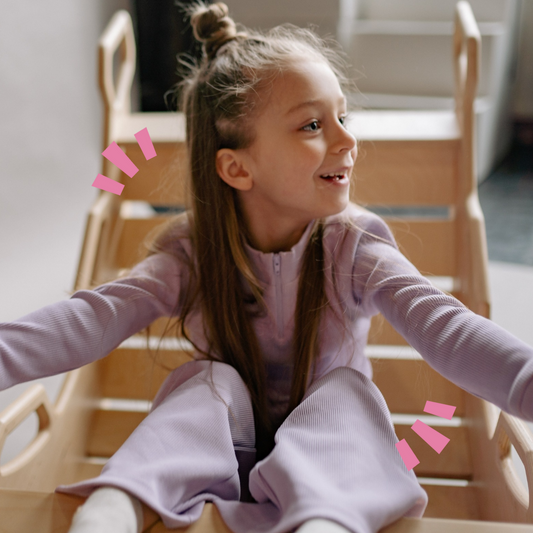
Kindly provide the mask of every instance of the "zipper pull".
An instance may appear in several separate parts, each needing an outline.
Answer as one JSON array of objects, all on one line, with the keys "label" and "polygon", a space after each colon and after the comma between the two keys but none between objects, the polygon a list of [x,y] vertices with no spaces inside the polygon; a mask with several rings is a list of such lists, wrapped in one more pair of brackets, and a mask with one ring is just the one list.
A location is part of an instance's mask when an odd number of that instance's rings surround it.
[{"label": "zipper pull", "polygon": [[281,271],[281,259],[279,254],[274,254],[273,259],[274,257],[274,270],[276,275],[279,275]]}]

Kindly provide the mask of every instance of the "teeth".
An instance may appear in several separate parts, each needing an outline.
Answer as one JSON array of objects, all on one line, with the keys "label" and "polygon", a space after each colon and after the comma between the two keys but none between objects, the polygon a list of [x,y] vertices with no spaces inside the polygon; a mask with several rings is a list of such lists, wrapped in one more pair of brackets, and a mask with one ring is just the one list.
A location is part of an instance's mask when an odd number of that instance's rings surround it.
[{"label": "teeth", "polygon": [[326,178],[330,178],[330,177],[337,181],[345,177],[345,175],[343,174],[330,174],[332,173],[328,174],[321,175],[321,177]]}]

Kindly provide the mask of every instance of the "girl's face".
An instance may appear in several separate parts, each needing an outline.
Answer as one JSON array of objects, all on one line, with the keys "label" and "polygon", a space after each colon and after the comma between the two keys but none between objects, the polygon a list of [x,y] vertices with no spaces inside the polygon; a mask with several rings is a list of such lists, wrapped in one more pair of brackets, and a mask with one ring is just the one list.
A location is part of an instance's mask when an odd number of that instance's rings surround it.
[{"label": "girl's face", "polygon": [[328,65],[320,60],[302,59],[276,78],[266,101],[261,103],[261,111],[251,121],[255,136],[252,145],[245,149],[237,150],[238,160],[242,163],[241,174],[249,180],[239,182],[239,195],[245,214],[254,227],[254,220],[261,220],[263,224],[280,224],[285,227],[304,228],[311,220],[339,213],[346,207],[349,200],[349,180],[357,154],[355,138],[345,129],[346,101],[336,77]]}]

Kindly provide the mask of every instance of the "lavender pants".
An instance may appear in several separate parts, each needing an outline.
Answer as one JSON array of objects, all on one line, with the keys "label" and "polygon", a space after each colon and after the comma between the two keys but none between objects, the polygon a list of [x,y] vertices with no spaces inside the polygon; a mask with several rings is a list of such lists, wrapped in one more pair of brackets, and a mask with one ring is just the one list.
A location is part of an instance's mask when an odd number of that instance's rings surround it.
[{"label": "lavender pants", "polygon": [[[328,518],[357,533],[373,533],[403,516],[422,516],[427,503],[427,496],[412,471],[408,472],[395,447],[397,440],[385,401],[374,383],[358,371],[348,368],[337,368],[315,382],[309,389],[300,405],[290,414],[277,431],[274,450],[262,461],[255,463],[255,436],[251,403],[247,389],[237,372],[225,363],[193,361],[175,370],[166,381],[154,402],[153,410],[106,465],[99,477],[73,485],[59,487],[58,491],[87,496],[98,486],[113,486],[129,492],[159,513],[168,528],[184,527],[199,518],[206,501],[214,501],[227,525],[236,533],[289,532],[311,518]],[[248,490],[257,503],[241,502],[241,486]]]}]

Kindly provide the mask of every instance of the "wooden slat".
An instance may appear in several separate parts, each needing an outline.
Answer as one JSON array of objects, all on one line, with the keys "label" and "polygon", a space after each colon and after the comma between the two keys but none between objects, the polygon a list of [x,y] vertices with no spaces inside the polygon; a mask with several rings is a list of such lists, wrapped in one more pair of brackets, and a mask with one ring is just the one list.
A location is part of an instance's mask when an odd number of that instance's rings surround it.
[{"label": "wooden slat", "polygon": [[73,516],[76,510],[85,500],[81,497],[45,492],[0,489],[0,533],[67,533],[71,524]]},{"label": "wooden slat", "polygon": [[428,505],[424,514],[425,518],[443,518],[469,520],[479,520],[480,518],[477,504],[476,489],[473,485],[462,486],[428,485],[422,484],[422,488],[427,492],[429,500]]},{"label": "wooden slat", "polygon": [[111,136],[118,144],[129,143],[136,144],[135,133],[146,127],[155,146],[161,143],[171,143],[173,144],[185,142],[185,115],[181,112],[133,112],[121,115],[119,120],[114,123],[115,129]]},{"label": "wooden slat", "polygon": [[395,424],[396,434],[399,440],[405,439],[417,457],[421,461],[413,470],[417,476],[462,479],[471,479],[473,472],[470,456],[470,448],[468,438],[467,428],[462,426],[456,427],[444,426],[431,426],[450,439],[450,441],[440,454],[434,450],[411,429],[412,424]]},{"label": "wooden slat", "polygon": [[380,530],[380,533],[533,533],[533,526],[513,523],[489,522],[484,521],[425,518],[420,519],[412,518],[403,518]]},{"label": "wooden slat", "polygon": [[84,461],[79,464],[78,473],[78,478],[75,482],[83,481],[84,480],[93,478],[99,476],[101,472],[104,465],[94,462]]},{"label": "wooden slat", "polygon": [[146,255],[146,248],[143,243],[148,234],[167,221],[172,217],[166,216],[157,216],[153,218],[143,219],[121,219],[121,224],[116,231],[120,231],[115,261],[115,266],[120,269],[123,268],[131,268],[141,260]]},{"label": "wooden slat", "polygon": [[461,133],[455,112],[451,110],[402,110],[367,109],[350,112],[348,118],[348,129],[359,142],[378,141],[446,141],[460,139]]},{"label": "wooden slat", "polygon": [[185,145],[181,143],[153,143],[158,156],[146,161],[138,145],[126,143],[120,145],[126,153],[139,169],[138,173],[132,178],[121,173],[120,182],[126,184],[121,196],[124,200],[143,200],[155,205],[184,205],[186,201],[187,158]]},{"label": "wooden slat", "polygon": [[402,252],[418,269],[426,275],[443,276],[456,276],[457,272],[456,257],[456,226],[453,220],[396,219],[384,218],[391,229]]},{"label": "wooden slat", "polygon": [[97,411],[94,416],[87,445],[87,456],[108,457],[114,454],[146,416],[148,413],[123,411],[113,411]]},{"label": "wooden slat", "polygon": [[185,363],[192,360],[191,355],[187,352],[176,350],[164,350],[154,351],[151,356],[146,349],[134,349],[120,348],[113,351],[110,355],[99,362],[102,382],[102,393],[104,397],[113,398],[122,398],[144,400],[152,400],[163,382],[172,370]]},{"label": "wooden slat", "polygon": [[430,367],[424,360],[416,359],[381,359],[370,357],[373,368],[373,380],[382,393],[391,411],[395,413],[421,414],[427,400],[456,406],[455,416],[461,417],[465,415],[465,392]]},{"label": "wooden slat", "polygon": [[[177,319],[171,319],[170,322],[168,317],[161,317],[150,324],[149,329],[150,335],[158,337],[162,336],[175,338],[179,333],[177,330]],[[143,333],[147,330],[143,330]]]},{"label": "wooden slat", "polygon": [[399,334],[381,314],[372,317],[371,325],[368,337],[368,344],[387,345],[396,345],[400,346],[408,344],[406,340]]},{"label": "wooden slat", "polygon": [[[457,271],[456,262],[456,228],[454,220],[398,219],[385,218],[393,233],[401,250],[416,267],[426,275],[443,276],[455,276]],[[118,240],[116,256],[116,268],[131,268],[142,258],[145,251],[143,242],[149,233],[159,226],[167,222],[173,216],[156,216],[152,218],[120,218],[115,230],[121,234],[114,237]]]},{"label": "wooden slat", "polygon": [[456,200],[456,177],[458,140],[448,141],[368,141],[359,143],[359,153],[355,167],[355,184],[350,191],[352,200],[363,205],[453,205]]},{"label": "wooden slat", "polygon": [[[81,498],[60,493],[0,490],[0,515],[2,519],[0,526],[2,533],[26,533],[30,532],[47,533],[67,533],[76,510],[85,500]],[[403,518],[382,529],[379,533],[533,533],[533,525],[503,523],[468,520],[455,520],[431,518]],[[188,527],[169,530],[160,521],[145,531],[152,533],[231,533],[223,521],[215,505],[207,502],[200,518]]]},{"label": "wooden slat", "polygon": [[[471,485],[465,486],[427,485],[421,481],[423,489],[427,492],[429,499],[428,505],[424,514],[425,518],[444,518],[470,520],[480,520],[477,504],[475,488]],[[103,465],[93,462],[86,461],[80,465],[80,470],[79,481],[96,477],[101,473]]]}]

